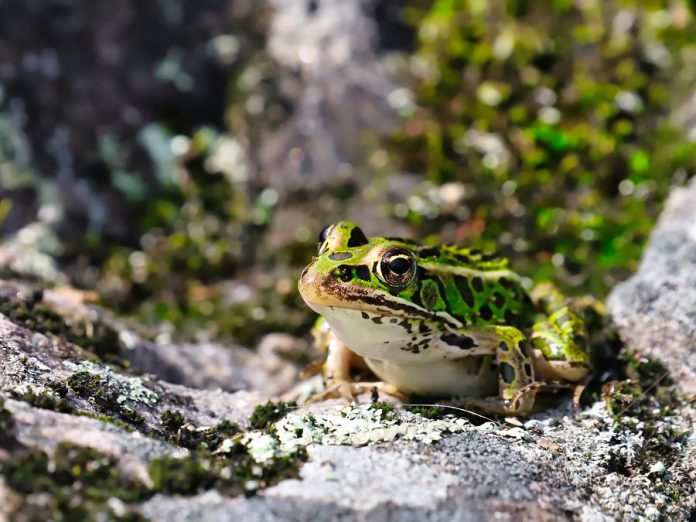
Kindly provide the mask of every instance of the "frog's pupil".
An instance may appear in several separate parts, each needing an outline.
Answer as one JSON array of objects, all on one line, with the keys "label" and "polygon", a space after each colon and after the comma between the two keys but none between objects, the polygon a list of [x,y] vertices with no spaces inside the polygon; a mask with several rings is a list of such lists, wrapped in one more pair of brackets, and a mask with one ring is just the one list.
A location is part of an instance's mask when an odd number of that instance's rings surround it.
[{"label": "frog's pupil", "polygon": [[399,257],[392,259],[389,263],[389,269],[393,272],[398,275],[404,275],[410,270],[411,266],[411,261],[403,257]]}]

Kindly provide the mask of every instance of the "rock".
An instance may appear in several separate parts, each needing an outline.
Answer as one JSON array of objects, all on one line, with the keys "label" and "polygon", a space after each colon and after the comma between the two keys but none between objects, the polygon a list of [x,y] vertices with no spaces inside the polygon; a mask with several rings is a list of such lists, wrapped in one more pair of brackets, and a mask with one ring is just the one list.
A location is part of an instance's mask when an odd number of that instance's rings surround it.
[{"label": "rock", "polygon": [[131,362],[133,369],[139,372],[150,373],[170,382],[196,388],[207,389],[217,388],[228,391],[243,390],[254,390],[265,396],[276,396],[287,390],[295,383],[299,373],[298,367],[287,360],[283,359],[272,351],[272,344],[262,340],[256,352],[240,346],[226,346],[216,343],[182,343],[161,345],[142,341],[133,349],[126,353],[127,359]]},{"label": "rock", "polygon": [[[612,471],[612,463],[621,455],[636,455],[642,443],[632,432],[619,430],[602,405],[598,405],[578,415],[563,415],[569,410],[561,408],[543,415],[525,441],[506,436],[508,431],[520,429],[490,422],[479,427],[468,424],[461,432],[449,435],[432,444],[421,441],[392,440],[361,447],[326,444],[309,446],[309,462],[301,469],[301,478],[284,481],[252,498],[230,499],[210,492],[187,499],[158,495],[143,504],[142,513],[153,520],[182,521],[204,518],[212,521],[236,519],[273,521],[278,520],[434,520],[556,520],[568,517],[588,520],[637,519],[658,520],[651,514],[656,508],[659,515],[676,519],[684,518],[694,501],[685,498],[679,503],[667,501],[664,491],[679,483],[687,495],[694,493],[689,476],[693,471],[693,448],[670,462],[671,481],[647,480],[644,474],[630,476]],[[551,439],[558,448],[549,452],[542,442]]]},{"label": "rock", "polygon": [[273,11],[268,33],[268,52],[279,65],[280,88],[286,98],[293,101],[294,107],[292,116],[262,142],[260,153],[261,170],[268,177],[267,182],[283,191],[293,187],[312,187],[329,185],[339,180],[346,181],[353,176],[353,165],[363,158],[363,133],[367,131],[380,133],[390,128],[396,122],[396,110],[389,102],[389,96],[395,89],[380,59],[376,20],[369,13],[373,0],[346,2],[339,0],[300,2],[292,0],[272,0]]},{"label": "rock", "polygon": [[31,407],[23,402],[8,400],[4,405],[12,414],[15,424],[15,433],[18,441],[27,447],[53,453],[60,444],[67,443],[92,448],[117,459],[121,470],[127,475],[147,484],[151,483],[147,468],[148,462],[154,458],[165,456],[183,456],[187,451],[154,439],[142,436],[135,432],[130,433],[123,429],[88,417],[64,414]]},{"label": "rock", "polygon": [[125,360],[134,372],[141,374],[151,374],[167,382],[200,389],[221,389],[227,391],[254,390],[265,396],[276,396],[290,389],[296,381],[304,360],[318,357],[310,349],[307,342],[284,334],[267,334],[260,342],[256,350],[210,342],[190,343],[160,343],[151,341],[134,331],[127,322],[121,320],[104,308],[89,303],[94,299],[90,292],[84,292],[65,286],[39,291],[36,286],[16,281],[0,281],[0,299],[17,307],[22,306],[38,311],[37,306],[46,307],[66,321],[66,329],[70,327],[87,330],[106,332],[113,341],[110,351],[113,358]]},{"label": "rock", "polygon": [[[39,395],[47,392],[56,402],[59,395],[66,395],[65,400],[76,410],[95,415],[106,415],[129,422],[132,411],[137,412],[137,421],[133,423],[141,430],[148,432],[161,432],[162,424],[160,418],[165,410],[182,411],[186,420],[201,426],[209,426],[223,420],[244,424],[256,405],[263,401],[263,397],[254,392],[243,392],[231,393],[218,390],[211,391],[194,389],[161,381],[151,377],[139,377],[115,370],[95,360],[94,355],[77,346],[56,337],[32,332],[12,322],[0,313],[0,392],[12,395]],[[78,375],[92,380],[85,383],[71,383],[70,379]],[[103,394],[95,401],[95,394]]]},{"label": "rock", "polygon": [[[137,513],[152,521],[301,520],[561,520],[687,520],[696,512],[696,439],[693,432],[696,409],[678,394],[642,392],[618,413],[601,401],[576,411],[567,395],[523,422],[481,422],[480,417],[455,417],[456,408],[427,409],[418,414],[396,403],[372,404],[367,397],[349,407],[335,400],[308,406],[276,405],[249,420],[256,407],[298,380],[296,352],[306,359],[308,347],[301,341],[280,333],[266,336],[255,351],[219,344],[158,344],[137,333],[138,329],[92,304],[92,296],[66,287],[42,291],[23,281],[0,283],[0,339],[0,494],[9,501],[0,507],[0,519],[53,519],[66,495],[98,519]],[[678,362],[688,365],[689,352],[671,344],[678,335],[689,340],[689,294],[677,282],[693,283],[695,230],[678,219],[694,220],[695,184],[674,194],[652,238],[635,282],[628,281],[612,295],[612,311],[623,335],[628,335],[621,311],[632,310],[620,297],[635,284],[635,309],[645,323],[674,324],[661,352],[645,351],[670,365],[675,378],[683,378]],[[64,457],[79,456],[88,447],[97,470],[114,469],[97,487],[116,484],[113,492],[95,499],[81,486],[83,469]],[[218,430],[208,446],[207,429],[230,420],[244,430]],[[22,462],[37,463],[27,480]]]},{"label": "rock", "polygon": [[628,280],[616,286],[608,298],[607,305],[623,340],[629,347],[662,362],[670,371],[673,379],[689,394],[696,392],[696,181],[692,180],[688,187],[674,189],[665,205],[665,209],[651,236],[636,274]]},{"label": "rock", "polygon": [[[14,183],[0,186],[0,198],[10,196],[14,202],[7,220],[0,224],[2,231],[15,230],[32,220],[41,205],[56,212],[55,204],[62,199],[65,215],[61,228],[62,237],[82,238],[86,223],[110,237],[131,238],[138,190],[150,195],[154,186],[157,155],[167,154],[154,138],[164,137],[164,128],[151,123],[176,120],[187,130],[203,125],[222,126],[229,76],[251,52],[250,41],[258,37],[265,11],[247,0],[178,0],[150,5],[131,0],[114,5],[103,3],[82,4],[57,0],[43,2],[11,0],[0,4],[0,31],[3,35],[0,59],[4,65],[0,69],[0,133],[12,127],[9,161],[23,165],[25,172],[7,175]],[[113,183],[99,183],[99,178],[119,171],[132,173],[136,191],[119,190]],[[235,34],[238,52],[228,59],[216,52],[217,37]]]}]

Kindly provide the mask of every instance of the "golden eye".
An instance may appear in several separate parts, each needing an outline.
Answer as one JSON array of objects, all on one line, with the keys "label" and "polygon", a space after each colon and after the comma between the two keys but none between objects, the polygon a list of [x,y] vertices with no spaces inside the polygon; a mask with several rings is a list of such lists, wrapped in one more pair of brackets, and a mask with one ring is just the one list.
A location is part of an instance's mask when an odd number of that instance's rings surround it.
[{"label": "golden eye", "polygon": [[326,251],[326,241],[330,232],[334,225],[328,225],[323,228],[318,237],[318,251],[320,255]]},{"label": "golden eye", "polygon": [[395,248],[385,252],[382,257],[378,266],[378,275],[383,282],[392,287],[397,288],[403,288],[409,285],[413,280],[416,274],[416,262],[412,253],[405,249],[401,248]]}]

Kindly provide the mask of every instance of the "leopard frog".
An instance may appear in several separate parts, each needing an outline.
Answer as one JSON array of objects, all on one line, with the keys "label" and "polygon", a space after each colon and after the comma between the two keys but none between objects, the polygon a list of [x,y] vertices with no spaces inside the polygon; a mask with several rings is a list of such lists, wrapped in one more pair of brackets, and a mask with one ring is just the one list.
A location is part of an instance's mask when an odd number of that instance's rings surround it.
[{"label": "leopard frog", "polygon": [[[410,395],[460,398],[469,406],[483,412],[501,415],[527,415],[532,408],[538,391],[547,387],[560,387],[583,380],[590,368],[585,325],[564,296],[550,284],[541,284],[528,291],[523,279],[509,268],[507,259],[476,250],[449,245],[425,246],[407,239],[386,237],[368,238],[355,223],[342,221],[324,229],[319,238],[318,254],[302,272],[299,282],[299,291],[307,305],[323,317],[315,329],[315,339],[328,351],[324,367],[326,387],[320,398],[339,397],[350,398],[374,388],[399,397]],[[354,382],[351,377],[353,369],[366,365],[380,382]]]}]

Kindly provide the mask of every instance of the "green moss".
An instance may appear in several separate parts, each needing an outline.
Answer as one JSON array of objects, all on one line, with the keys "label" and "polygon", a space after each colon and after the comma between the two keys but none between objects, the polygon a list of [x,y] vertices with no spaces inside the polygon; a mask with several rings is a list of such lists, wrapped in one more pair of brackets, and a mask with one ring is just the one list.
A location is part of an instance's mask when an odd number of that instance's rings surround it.
[{"label": "green moss", "polygon": [[196,457],[179,458],[165,457],[153,460],[150,464],[150,475],[152,479],[154,489],[163,493],[172,494],[192,495],[205,490],[221,486],[220,470],[212,469],[210,459]]},{"label": "green moss", "polygon": [[241,428],[236,424],[227,420],[225,420],[220,423],[212,427],[205,430],[204,439],[207,448],[214,452],[222,443],[226,439],[239,434],[242,432]]},{"label": "green moss", "polygon": [[394,414],[394,405],[388,403],[380,402],[372,402],[369,407],[374,410],[378,410],[382,412],[382,417],[386,417]]},{"label": "green moss", "polygon": [[422,416],[429,419],[441,419],[448,414],[447,409],[442,407],[433,405],[429,406],[420,406],[404,405],[404,409],[411,412]]},{"label": "green moss", "polygon": [[171,433],[175,433],[185,424],[185,420],[183,416],[180,412],[176,411],[168,410],[164,410],[161,415],[160,419],[166,431]]},{"label": "green moss", "polygon": [[71,375],[67,380],[67,385],[71,389],[79,396],[93,403],[100,412],[105,414],[117,416],[124,421],[130,424],[137,425],[141,425],[144,419],[141,414],[134,409],[118,401],[118,395],[115,391],[111,389],[108,383],[98,375],[85,371],[78,371]]},{"label": "green moss", "polygon": [[222,443],[226,439],[241,433],[241,429],[236,424],[226,420],[216,425],[204,428],[200,428],[186,422],[180,414],[166,410],[162,415],[164,424],[164,417],[168,419],[170,428],[165,427],[167,441],[192,450],[215,451]]},{"label": "green moss", "polygon": [[287,478],[296,477],[300,466],[308,457],[303,449],[289,456],[277,457],[262,465],[255,463],[242,444],[237,443],[233,450],[222,456],[213,455],[206,451],[193,453],[190,457],[182,458],[165,457],[151,461],[150,473],[156,491],[169,494],[192,495],[214,488],[226,495],[252,494],[258,490],[267,487]]},{"label": "green moss", "polygon": [[[659,461],[667,464],[673,461],[682,450],[688,434],[674,427],[671,418],[685,405],[685,398],[680,395],[674,386],[667,370],[659,363],[634,352],[622,351],[619,356],[618,363],[623,364],[624,378],[628,377],[632,380],[607,383],[603,390],[603,398],[609,412],[613,415],[614,429],[618,432],[629,432],[640,436],[644,441],[639,452],[629,461],[626,456],[618,455],[611,462],[616,471],[628,475],[637,473],[648,474],[652,465]],[[664,492],[670,497],[672,490]]]},{"label": "green moss", "polygon": [[78,415],[91,418],[97,420],[111,424],[125,431],[130,432],[134,432],[134,427],[121,420],[110,415],[102,414],[97,414],[83,410],[78,411]]},{"label": "green moss", "polygon": [[622,415],[626,413],[633,407],[638,407],[641,398],[643,393],[642,389],[634,381],[622,381],[624,382],[606,383],[604,393],[604,400],[608,411],[613,415]]},{"label": "green moss", "polygon": [[658,361],[629,350],[623,350],[619,356],[620,361],[625,362],[625,372],[627,377],[639,383],[642,389],[647,389],[659,384],[663,386],[673,385],[673,381],[666,367]]},{"label": "green moss", "polygon": [[256,429],[264,429],[268,428],[270,424],[279,420],[286,415],[288,411],[296,408],[296,403],[292,402],[282,402],[276,403],[269,400],[266,404],[257,406],[254,410],[249,420],[251,428]]},{"label": "green moss", "polygon": [[[554,279],[569,292],[588,292],[601,296],[635,269],[644,244],[672,184],[684,182],[696,172],[696,145],[670,120],[670,113],[692,89],[683,75],[693,66],[686,59],[696,25],[693,18],[673,15],[670,1],[609,0],[591,4],[569,3],[567,9],[557,9],[545,2],[463,2],[436,0],[432,2],[412,2],[406,13],[417,35],[415,52],[407,57],[406,87],[413,96],[404,111],[404,124],[386,140],[378,141],[372,153],[388,160],[382,176],[412,172],[422,180],[407,200],[390,203],[394,217],[404,221],[416,237],[442,241],[461,241],[497,249],[512,259],[515,269],[536,280]],[[616,38],[612,22],[625,10],[632,12],[632,30]],[[658,44],[664,55],[648,59],[645,49]],[[653,21],[657,15],[663,16],[659,29]]]},{"label": "green moss", "polygon": [[46,390],[36,393],[32,388],[20,394],[14,394],[15,398],[28,403],[35,407],[63,413],[73,413],[74,409],[70,402]]},{"label": "green moss", "polygon": [[[145,486],[123,476],[118,469],[116,460],[95,450],[63,443],[59,445],[53,457],[39,451],[19,451],[0,463],[0,471],[11,488],[22,494],[44,494],[41,504],[24,504],[15,515],[21,519],[23,514],[33,520],[92,520],[101,519],[120,520],[119,516],[108,506],[109,498],[116,498],[126,502],[135,502],[145,499],[151,494]],[[137,515],[129,511],[126,520],[138,520]]]}]

